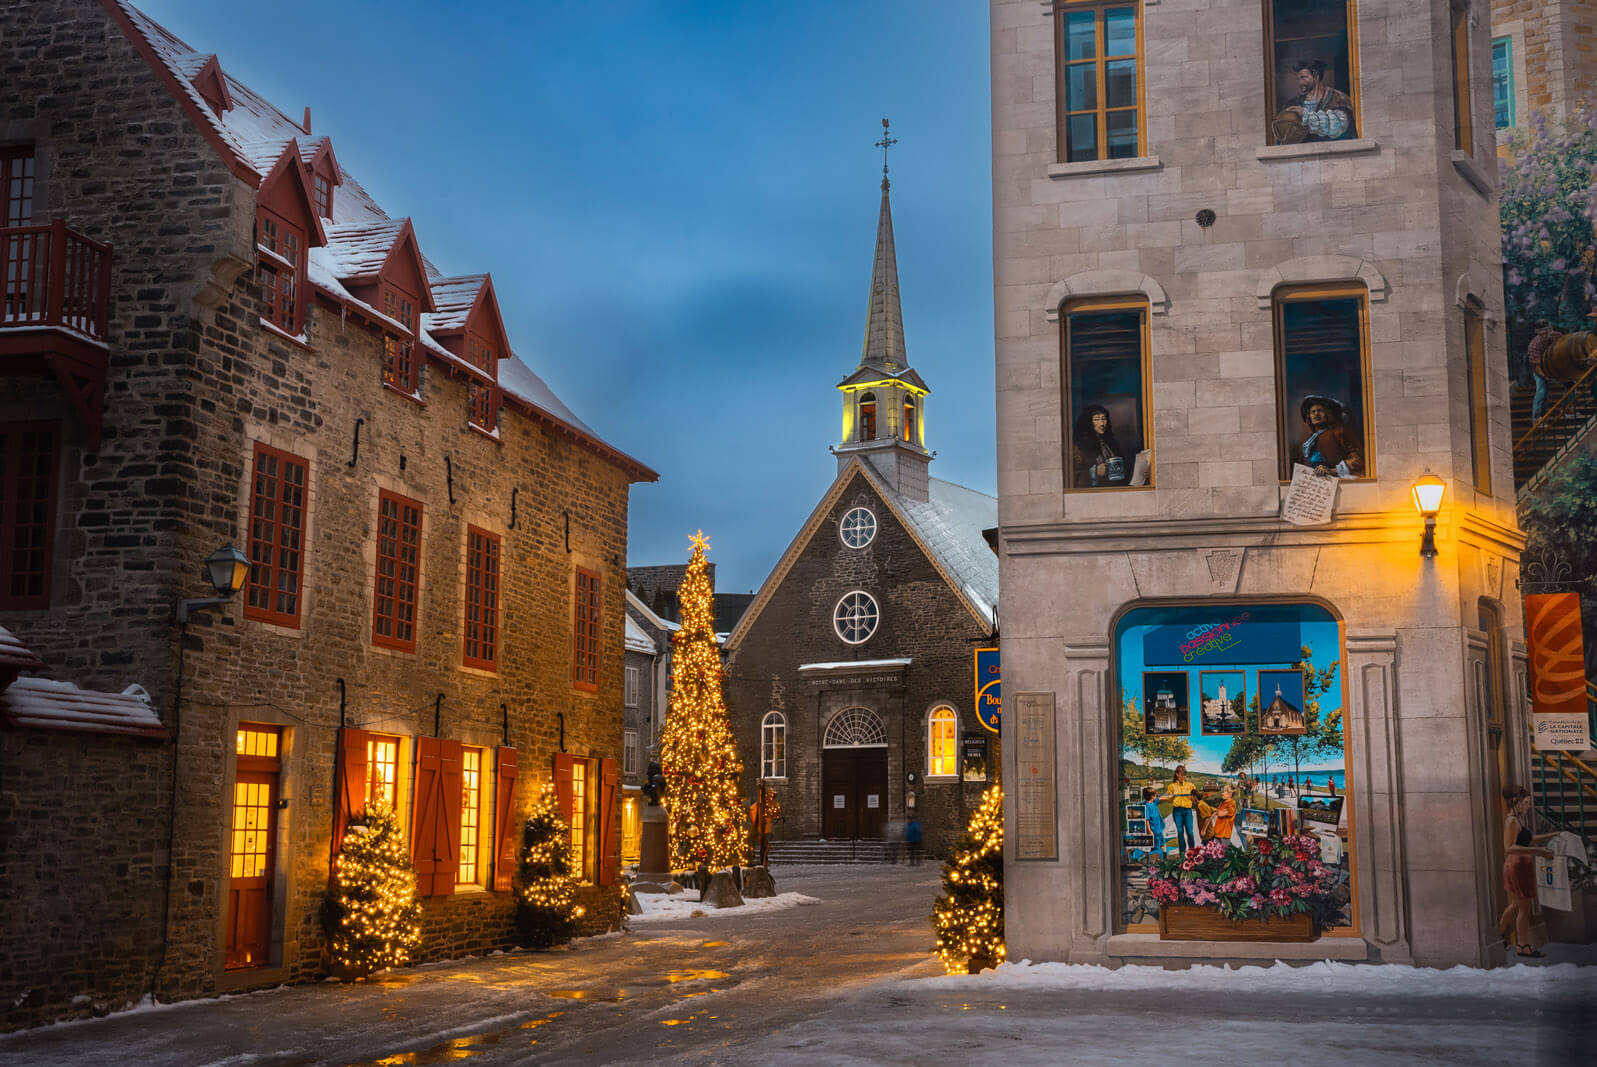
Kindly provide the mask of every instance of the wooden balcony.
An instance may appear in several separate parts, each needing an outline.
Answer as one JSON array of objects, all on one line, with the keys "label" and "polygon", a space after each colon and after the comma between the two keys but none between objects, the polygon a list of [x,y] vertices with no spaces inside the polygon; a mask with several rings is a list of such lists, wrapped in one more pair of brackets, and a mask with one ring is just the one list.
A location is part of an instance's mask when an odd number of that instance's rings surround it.
[{"label": "wooden balcony", "polygon": [[67,393],[87,432],[91,449],[99,446],[108,355],[108,333],[112,248],[67,228],[65,221],[57,220],[47,226],[0,228],[0,378],[52,375]]}]

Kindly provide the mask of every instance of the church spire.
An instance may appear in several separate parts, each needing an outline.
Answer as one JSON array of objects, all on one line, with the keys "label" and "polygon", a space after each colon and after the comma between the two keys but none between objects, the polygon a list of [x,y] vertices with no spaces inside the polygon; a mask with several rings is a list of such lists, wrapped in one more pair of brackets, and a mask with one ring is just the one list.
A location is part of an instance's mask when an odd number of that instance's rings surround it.
[{"label": "church spire", "polygon": [[898,141],[889,134],[889,120],[883,118],[883,138],[875,144],[883,149],[883,175],[881,183],[881,200],[866,327],[860,367],[873,366],[895,373],[906,366],[907,362],[889,195],[887,150]]}]

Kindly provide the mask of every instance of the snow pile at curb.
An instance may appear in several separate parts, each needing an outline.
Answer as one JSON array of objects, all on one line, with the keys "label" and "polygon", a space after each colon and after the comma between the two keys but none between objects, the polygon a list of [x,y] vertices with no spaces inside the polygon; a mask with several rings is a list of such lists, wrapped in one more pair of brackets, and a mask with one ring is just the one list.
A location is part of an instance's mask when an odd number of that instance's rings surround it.
[{"label": "snow pile at curb", "polygon": [[1116,969],[1082,964],[1047,963],[1035,964],[1023,959],[972,976],[954,975],[908,980],[902,984],[972,991],[1028,990],[1055,991],[1215,990],[1229,992],[1289,992],[1297,994],[1532,997],[1552,994],[1597,996],[1597,967],[1581,967],[1571,964],[1537,967],[1521,965],[1487,970],[1460,966],[1442,970],[1396,965],[1360,965],[1327,961],[1298,966],[1279,961],[1270,966],[1197,966],[1175,971],[1147,965],[1127,965]]},{"label": "snow pile at curb", "polygon": [[629,923],[657,922],[690,918],[712,918],[773,912],[799,906],[820,904],[819,899],[795,892],[786,892],[773,897],[748,900],[740,907],[718,908],[702,904],[688,894],[638,894],[637,899],[644,910],[642,914],[627,916]]}]

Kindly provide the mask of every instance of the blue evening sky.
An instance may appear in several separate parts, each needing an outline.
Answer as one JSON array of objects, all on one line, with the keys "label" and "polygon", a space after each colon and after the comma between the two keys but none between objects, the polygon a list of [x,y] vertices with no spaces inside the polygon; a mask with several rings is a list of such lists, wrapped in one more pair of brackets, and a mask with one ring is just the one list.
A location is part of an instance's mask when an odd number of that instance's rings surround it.
[{"label": "blue evening sky", "polygon": [[660,471],[660,482],[632,489],[630,563],[684,562],[694,529],[709,534],[721,591],[756,589],[834,476],[841,405],[834,387],[859,361],[879,199],[881,117],[893,119],[892,195],[909,359],[932,387],[925,425],[933,475],[994,492],[990,154],[987,5],[953,0],[814,0],[803,4],[654,2],[564,3],[279,0],[262,6],[195,0],[142,0],[143,10],[292,116],[311,105],[314,132],[332,135],[338,157],[392,216],[411,215],[424,252],[448,273],[492,272],[514,347],[578,415],[614,444]]}]

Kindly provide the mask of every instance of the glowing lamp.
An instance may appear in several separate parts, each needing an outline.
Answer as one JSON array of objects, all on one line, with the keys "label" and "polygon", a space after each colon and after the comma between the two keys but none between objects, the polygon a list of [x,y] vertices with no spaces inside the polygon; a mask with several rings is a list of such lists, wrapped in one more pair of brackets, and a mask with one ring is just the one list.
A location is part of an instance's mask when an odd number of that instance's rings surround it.
[{"label": "glowing lamp", "polygon": [[219,596],[211,598],[190,599],[180,600],[177,611],[177,622],[185,624],[194,613],[225,605],[244,585],[248,578],[251,567],[249,559],[241,552],[229,543],[210,555],[204,562],[204,574]]},{"label": "glowing lamp", "polygon": [[1428,470],[1412,485],[1412,496],[1416,508],[1425,519],[1425,529],[1420,552],[1424,557],[1435,557],[1438,552],[1434,536],[1436,518],[1446,491],[1446,482]]}]

